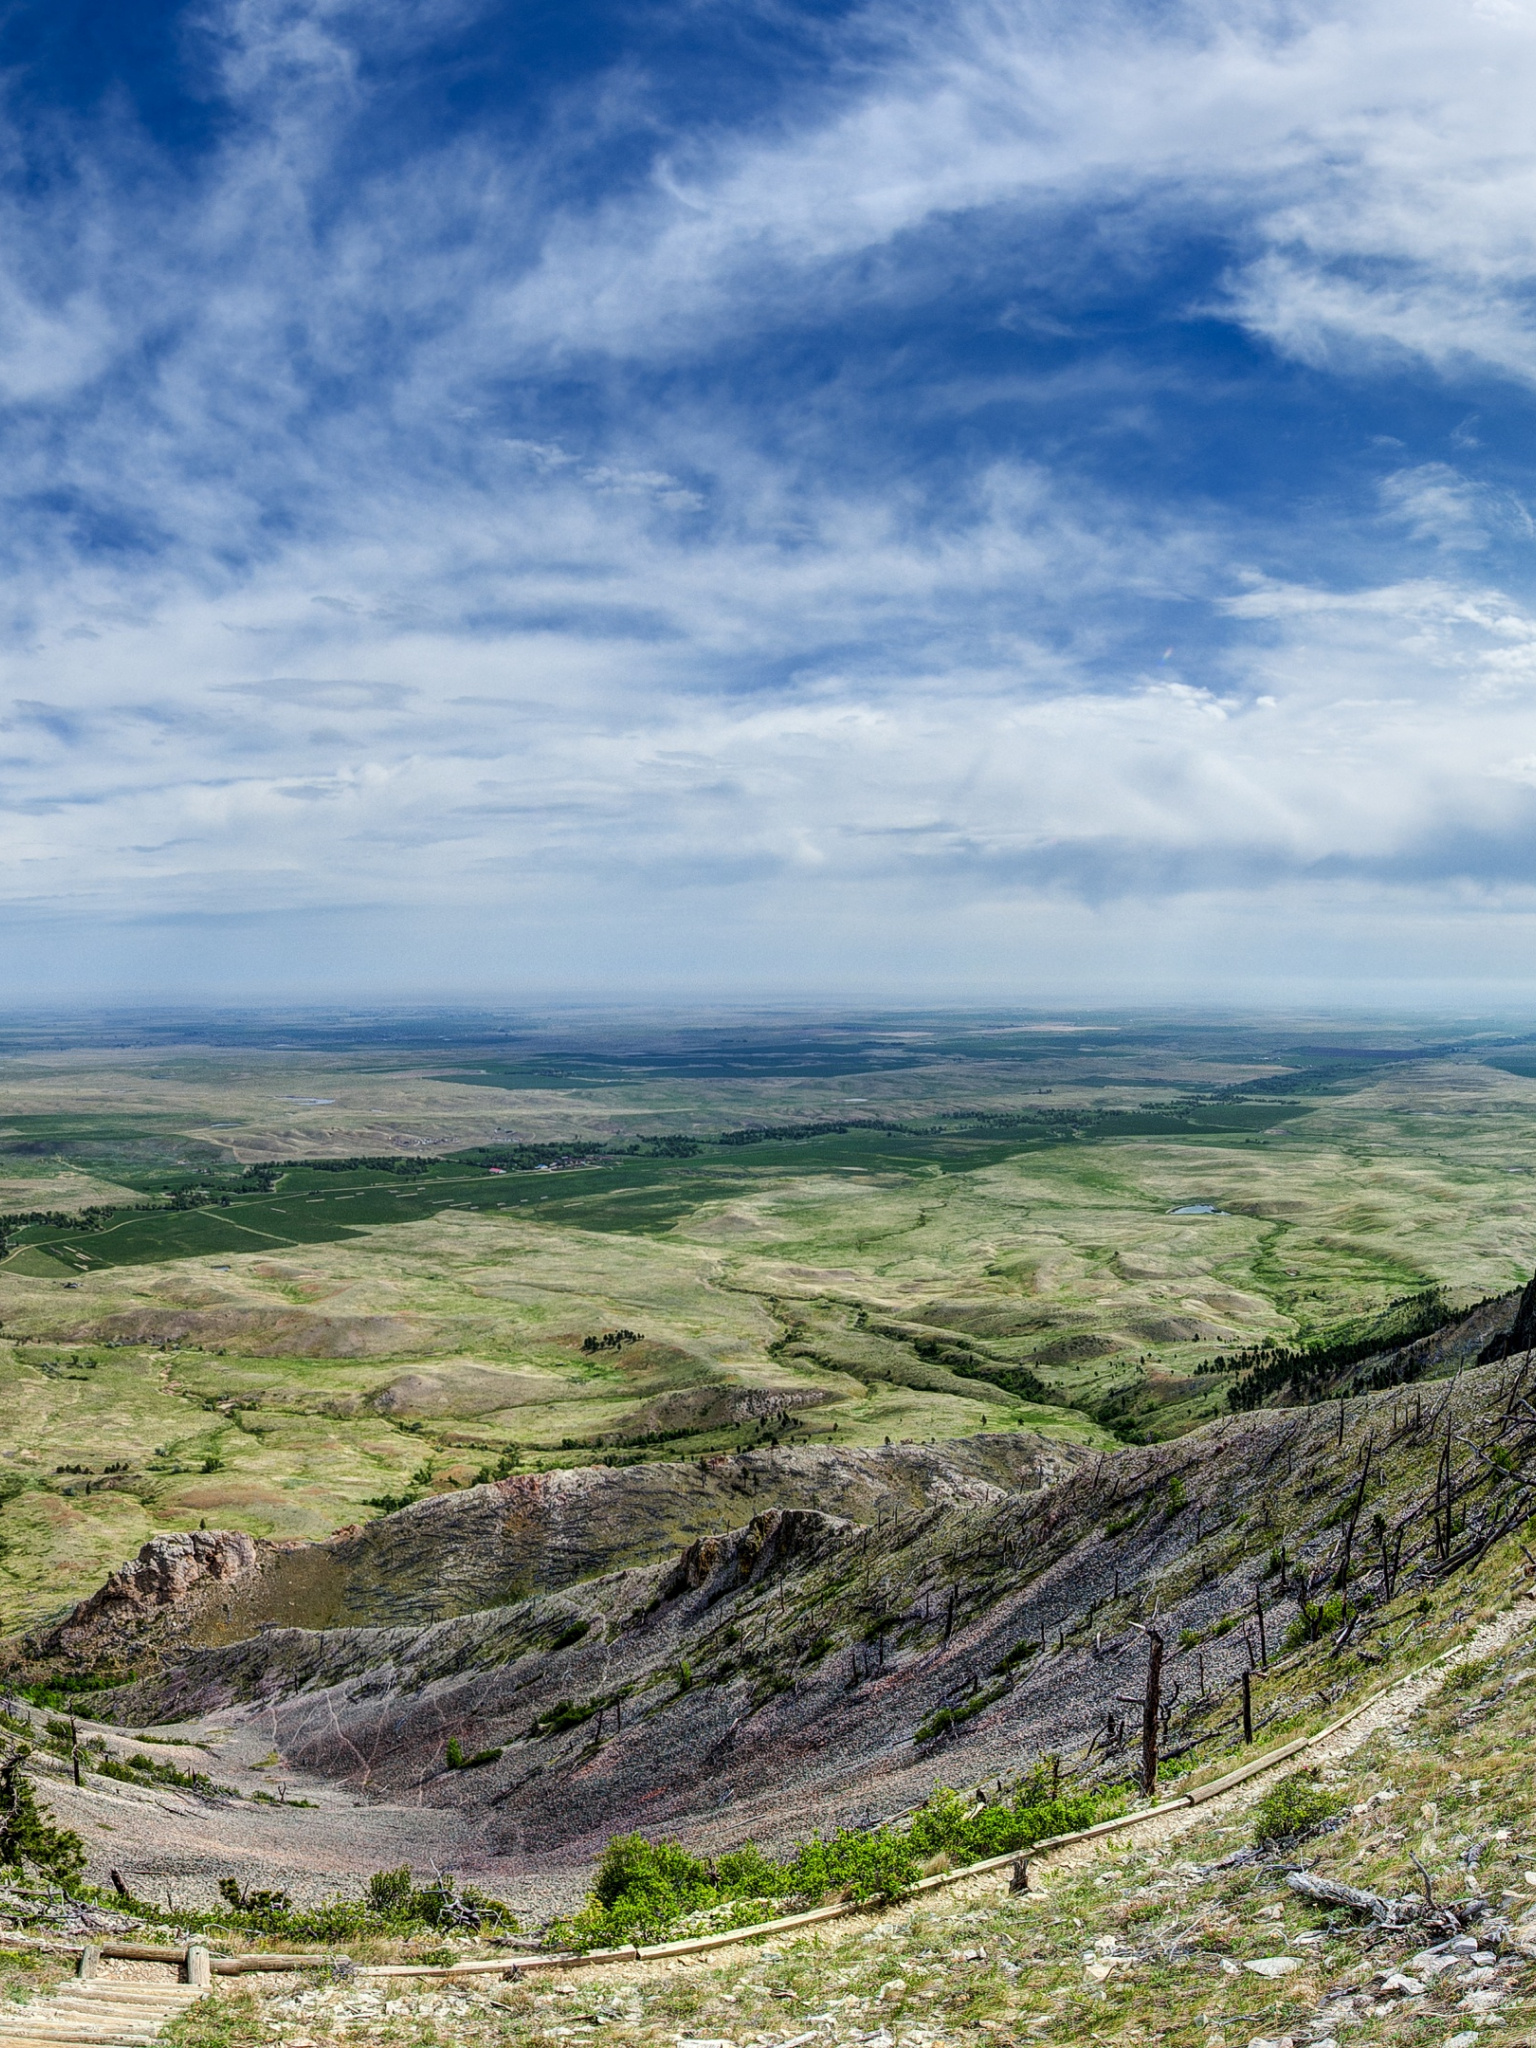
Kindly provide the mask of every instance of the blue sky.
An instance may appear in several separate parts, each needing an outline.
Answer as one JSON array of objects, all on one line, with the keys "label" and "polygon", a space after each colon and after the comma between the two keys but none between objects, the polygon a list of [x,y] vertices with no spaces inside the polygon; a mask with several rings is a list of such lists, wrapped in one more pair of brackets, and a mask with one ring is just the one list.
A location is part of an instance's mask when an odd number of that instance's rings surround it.
[{"label": "blue sky", "polygon": [[0,924],[14,994],[872,995],[921,999],[1528,999],[1536,974],[1536,482],[1536,7],[1524,0],[1392,0],[1392,4],[622,5],[246,0],[190,6],[26,3],[0,27]]}]

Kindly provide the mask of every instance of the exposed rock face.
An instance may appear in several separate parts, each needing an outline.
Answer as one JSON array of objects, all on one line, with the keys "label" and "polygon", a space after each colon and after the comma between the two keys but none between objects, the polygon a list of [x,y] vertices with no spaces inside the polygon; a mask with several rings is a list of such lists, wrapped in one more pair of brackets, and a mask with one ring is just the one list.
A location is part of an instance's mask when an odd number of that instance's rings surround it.
[{"label": "exposed rock face", "polygon": [[259,1570],[262,1546],[244,1532],[202,1531],[156,1536],[143,1546],[136,1559],[116,1569],[98,1591],[76,1607],[40,1644],[43,1654],[79,1655],[88,1650],[99,1653],[114,1639],[155,1632],[155,1624],[168,1619],[189,1628],[194,1612],[211,1592],[251,1579]]},{"label": "exposed rock face", "polygon": [[1093,1455],[1079,1447],[1019,1432],[956,1442],[841,1451],[824,1446],[791,1446],[686,1462],[534,1471],[427,1499],[318,1544],[260,1544],[256,1569],[221,1584],[219,1597],[194,1597],[182,1603],[180,1639],[211,1643],[238,1640],[271,1626],[315,1628],[425,1624],[555,1591],[621,1569],[675,1559],[692,1541],[736,1528],[773,1509],[811,1510],[865,1524],[933,1507],[983,1507],[1065,1477]]},{"label": "exposed rock face", "polygon": [[[319,1558],[301,1551],[273,1561],[262,1577],[268,1604],[259,1618],[315,1626],[423,1623],[556,1590],[622,1567],[650,1564],[674,1555],[694,1539],[734,1528],[773,1508],[810,1509],[864,1523],[934,1506],[981,1507],[1065,1477],[1092,1455],[1081,1448],[1018,1432],[955,1442],[842,1451],[826,1446],[793,1446],[680,1462],[516,1473],[503,1481],[437,1497],[367,1525],[352,1538],[317,1547],[328,1561],[322,1583]],[[307,1608],[286,1602],[288,1586],[303,1587]]]},{"label": "exposed rock face", "polygon": [[688,1547],[671,1573],[661,1583],[659,1598],[666,1601],[715,1583],[720,1592],[748,1583],[781,1563],[816,1552],[826,1538],[847,1536],[857,1526],[847,1519],[804,1509],[775,1509],[754,1518],[745,1529],[698,1539]]},{"label": "exposed rock face", "polygon": [[[1160,1608],[1172,1652],[1182,1705],[1174,1736],[1195,1739],[1227,1722],[1260,1625],[1272,1650],[1296,1615],[1300,1590],[1329,1584],[1367,1444],[1384,1514],[1408,1518],[1402,1582],[1427,1583],[1442,1571],[1423,1502],[1444,1429],[1471,1445],[1456,1463],[1465,1556],[1524,1517],[1503,1473],[1474,1448],[1505,1420],[1515,1455],[1536,1438],[1512,1403],[1526,1368],[1499,1364],[1461,1375],[1419,1416],[1394,1389],[1339,1404],[1232,1416],[1180,1440],[1081,1460],[1056,1484],[915,1506],[858,1521],[810,1507],[765,1507],[740,1524],[702,1534],[665,1560],[426,1625],[273,1629],[244,1641],[184,1650],[110,1702],[130,1725],[217,1714],[219,1725],[256,1727],[289,1767],[373,1801],[456,1810],[465,1850],[488,1876],[593,1859],[608,1836],[637,1826],[711,1854],[749,1838],[776,1849],[809,1832],[900,1813],[942,1782],[978,1783],[1052,1751],[1124,1775],[1139,1737],[1121,1702],[1139,1698],[1148,1654],[1136,1617]],[[496,1754],[474,1771],[446,1767],[447,1738]],[[1266,1569],[1279,1532],[1289,1552],[1285,1587]],[[955,1718],[943,1741],[917,1737],[946,1708]],[[592,1503],[571,1474],[555,1495]],[[1383,1567],[1367,1559],[1358,1571],[1377,1593]],[[398,1532],[421,1520],[420,1508],[390,1519]]]},{"label": "exposed rock face", "polygon": [[932,1508],[983,1508],[1066,1477],[1094,1455],[1082,1448],[1025,1433],[997,1434],[948,1443],[840,1450],[825,1446],[789,1446],[688,1462],[530,1472],[431,1498],[318,1543],[259,1541],[239,1533],[204,1531],[156,1538],[61,1622],[27,1638],[31,1654],[91,1665],[123,1660],[142,1668],[164,1647],[237,1642],[267,1629],[420,1626],[554,1592],[626,1568],[655,1565],[750,1522],[777,1549],[796,1546],[810,1529],[873,1523]]}]

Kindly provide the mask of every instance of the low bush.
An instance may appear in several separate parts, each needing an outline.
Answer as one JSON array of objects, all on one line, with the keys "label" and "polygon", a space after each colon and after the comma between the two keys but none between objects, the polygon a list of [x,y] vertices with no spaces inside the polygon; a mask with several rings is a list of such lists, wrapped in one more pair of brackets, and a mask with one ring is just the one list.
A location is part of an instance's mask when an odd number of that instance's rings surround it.
[{"label": "low bush", "polygon": [[446,1876],[431,1886],[416,1888],[408,1865],[374,1874],[362,1900],[334,1900],[309,1908],[295,1908],[286,1892],[264,1890],[244,1891],[234,1878],[224,1878],[218,1887],[229,1908],[228,1922],[249,1932],[282,1939],[330,1943],[381,1933],[407,1934],[425,1929],[447,1929],[516,1931],[518,1923],[502,1904],[468,1886],[458,1891]]},{"label": "low bush", "polygon": [[787,1882],[782,1889],[813,1902],[832,1892],[854,1901],[891,1900],[900,1897],[917,1876],[917,1859],[910,1837],[885,1828],[873,1830],[841,1829],[830,1840],[818,1836],[801,1845],[784,1871]]},{"label": "low bush", "polygon": [[473,1769],[496,1762],[503,1753],[503,1748],[499,1746],[485,1748],[466,1756],[458,1737],[449,1737],[446,1746],[446,1763],[449,1770]]},{"label": "low bush", "polygon": [[527,1737],[531,1740],[559,1734],[581,1725],[596,1715],[613,1701],[603,1700],[576,1702],[565,1699],[536,1717],[529,1727]]},{"label": "low bush", "polygon": [[1118,1808],[1119,1798],[1061,1787],[1058,1773],[1041,1764],[1019,1785],[1011,1801],[977,1805],[940,1786],[907,1828],[841,1829],[829,1837],[815,1836],[777,1863],[750,1843],[709,1863],[674,1842],[654,1842],[637,1833],[610,1839],[587,1903],[579,1913],[550,1927],[549,1937],[557,1946],[586,1949],[666,1940],[686,1921],[697,1924],[707,1915],[710,1929],[754,1924],[790,1907],[818,1903],[829,1894],[855,1901],[897,1899],[909,1888],[923,1866],[939,1856],[959,1865],[1031,1847],[1040,1840],[1087,1826]]},{"label": "low bush", "polygon": [[1038,1642],[1026,1639],[1016,1643],[992,1669],[992,1676],[1004,1675],[1041,1652],[1043,1646]]},{"label": "low bush", "polygon": [[968,1809],[958,1793],[939,1786],[911,1821],[909,1839],[922,1860],[943,1851],[958,1865],[1028,1848],[1051,1836],[1075,1832],[1121,1809],[1123,1796],[1064,1789],[1046,1766],[1039,1764],[1019,1786],[1011,1800]]},{"label": "low bush", "polygon": [[926,1718],[914,1732],[914,1742],[920,1745],[939,1738],[992,1705],[1009,1690],[1008,1682],[1004,1680],[974,1694],[956,1707],[940,1709]]},{"label": "low bush", "polygon": [[134,1752],[121,1759],[105,1756],[91,1762],[90,1767],[95,1773],[123,1782],[143,1784],[152,1783],[193,1791],[211,1797],[237,1798],[241,1796],[235,1788],[218,1783],[202,1772],[184,1771],[168,1763]]},{"label": "low bush", "polygon": [[1469,1691],[1480,1685],[1489,1675],[1496,1661],[1491,1658],[1466,1660],[1454,1667],[1443,1682],[1442,1690],[1456,1692]]},{"label": "low bush", "polygon": [[1344,1801],[1304,1774],[1297,1774],[1283,1780],[1259,1801],[1255,1811],[1255,1845],[1301,1838],[1316,1832],[1343,1809]]},{"label": "low bush", "polygon": [[[679,1919],[720,1902],[721,1893],[710,1866],[675,1843],[653,1842],[637,1833],[610,1838],[587,1902],[579,1914],[550,1930],[558,1946],[584,1949],[661,1940]],[[748,1873],[749,1889],[755,1888],[756,1869]]]},{"label": "low bush", "polygon": [[39,1682],[10,1685],[9,1692],[39,1707],[56,1711],[70,1711],[77,1706],[82,1696],[131,1683],[136,1675],[132,1670],[103,1667],[89,1673],[58,1672]]}]

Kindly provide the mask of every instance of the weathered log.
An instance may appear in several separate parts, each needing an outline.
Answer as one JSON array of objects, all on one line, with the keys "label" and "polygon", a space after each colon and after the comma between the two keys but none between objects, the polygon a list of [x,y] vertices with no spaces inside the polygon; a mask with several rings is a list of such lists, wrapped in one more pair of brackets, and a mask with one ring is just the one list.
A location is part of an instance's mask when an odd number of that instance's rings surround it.
[{"label": "weathered log", "polygon": [[1309,1871],[1293,1871],[1286,1874],[1289,1887],[1305,1896],[1327,1904],[1344,1906],[1355,1912],[1367,1913],[1380,1925],[1387,1927],[1405,1927],[1423,1916],[1425,1909],[1419,1899],[1389,1900],[1379,1895]]}]

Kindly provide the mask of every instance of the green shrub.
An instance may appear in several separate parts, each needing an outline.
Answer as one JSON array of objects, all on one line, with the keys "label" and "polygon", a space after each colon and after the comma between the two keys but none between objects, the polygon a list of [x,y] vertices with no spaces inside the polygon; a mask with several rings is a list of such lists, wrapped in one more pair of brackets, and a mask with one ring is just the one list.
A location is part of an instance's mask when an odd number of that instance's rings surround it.
[{"label": "green shrub", "polygon": [[791,1891],[815,1899],[835,1890],[856,1901],[898,1899],[917,1876],[917,1861],[910,1838],[887,1828],[875,1830],[841,1829],[830,1841],[817,1836],[801,1846],[788,1868]]},{"label": "green shrub", "polygon": [[938,1709],[921,1723],[914,1733],[914,1742],[921,1745],[935,1739],[983,1711],[1009,1691],[1008,1683],[1004,1681],[976,1693],[956,1707]]},{"label": "green shrub", "polygon": [[122,1782],[143,1784],[149,1782],[197,1792],[210,1796],[237,1798],[241,1796],[235,1788],[218,1783],[202,1772],[186,1772],[168,1763],[137,1753],[131,1753],[125,1758],[102,1757],[90,1766],[96,1773]]},{"label": "green shrub", "polygon": [[740,1849],[720,1856],[715,1865],[718,1888],[727,1895],[748,1898],[773,1898],[784,1889],[782,1868],[764,1856],[755,1843],[749,1841]]},{"label": "green shrub", "polygon": [[1119,1809],[1119,1798],[1061,1787],[1058,1771],[1041,1764],[1018,1786],[1012,1800],[971,1808],[959,1793],[940,1786],[904,1832],[893,1828],[840,1830],[830,1838],[814,1836],[782,1864],[765,1857],[752,1842],[707,1864],[674,1842],[653,1842],[636,1833],[610,1840],[586,1905],[578,1914],[551,1927],[549,1937],[560,1946],[583,1949],[665,1940],[689,1916],[709,1912],[712,1926],[754,1924],[789,1899],[812,1904],[832,1892],[856,1901],[897,1899],[911,1886],[921,1863],[937,1853],[963,1864],[1029,1847],[1049,1836],[1076,1831]]},{"label": "green shrub", "polygon": [[131,1683],[136,1675],[134,1671],[103,1667],[89,1673],[64,1672],[37,1683],[11,1685],[10,1692],[34,1705],[48,1709],[70,1711],[84,1695]]},{"label": "green shrub", "polygon": [[585,1702],[560,1701],[553,1707],[535,1718],[528,1729],[528,1740],[559,1734],[582,1724],[613,1703],[620,1695],[613,1695],[605,1699],[597,1699]]},{"label": "green shrub", "polygon": [[1327,1791],[1305,1774],[1297,1774],[1282,1780],[1256,1806],[1254,1839],[1256,1845],[1303,1837],[1313,1833],[1342,1809],[1344,1802],[1340,1797]]},{"label": "green shrub", "polygon": [[482,1484],[508,1478],[521,1462],[521,1451],[519,1445],[511,1444],[503,1449],[494,1467],[488,1465],[480,1468],[476,1476],[476,1484]]},{"label": "green shrub", "polygon": [[971,1812],[959,1794],[944,1786],[936,1787],[925,1806],[913,1817],[907,1836],[918,1860],[943,1853],[959,1865],[1027,1848],[1051,1836],[1075,1832],[1108,1816],[1123,1803],[1116,1797],[1090,1792],[1062,1790],[1045,1768],[1038,1765],[1017,1789],[1012,1801],[991,1803]]},{"label": "green shrub", "polygon": [[1288,1627],[1283,1646],[1289,1649],[1318,1641],[1322,1636],[1342,1627],[1345,1617],[1344,1595],[1336,1593],[1318,1603],[1301,1602],[1297,1616]]},{"label": "green shrub", "polygon": [[408,1866],[374,1874],[361,1901],[335,1900],[309,1908],[294,1908],[288,1895],[277,1891],[243,1891],[234,1878],[221,1879],[219,1890],[231,1910],[227,1919],[243,1930],[276,1938],[324,1943],[342,1942],[367,1934],[406,1933],[425,1928],[495,1929],[514,1933],[518,1923],[505,1907],[468,1886],[458,1892],[446,1877],[429,1887],[415,1888]]},{"label": "green shrub", "polygon": [[498,1746],[483,1749],[471,1755],[466,1755],[458,1738],[450,1736],[446,1745],[445,1757],[447,1768],[451,1770],[473,1769],[497,1761],[503,1753],[502,1747]]},{"label": "green shrub", "polygon": [[1458,1692],[1469,1691],[1481,1684],[1490,1674],[1495,1660],[1490,1658],[1468,1660],[1454,1667],[1443,1682],[1443,1690]]},{"label": "green shrub", "polygon": [[413,1890],[412,1877],[409,1865],[389,1870],[376,1872],[370,1879],[367,1888],[367,1902],[370,1908],[382,1918],[398,1919],[407,1906]]},{"label": "green shrub", "polygon": [[992,1669],[991,1675],[996,1676],[1004,1675],[1040,1652],[1041,1646],[1038,1642],[1031,1640],[1020,1640]]},{"label": "green shrub", "polygon": [[720,1896],[708,1866],[675,1843],[652,1842],[636,1832],[609,1840],[586,1906],[572,1920],[557,1923],[551,1932],[558,1945],[586,1949],[630,1942],[645,1943],[662,1940],[677,1919],[717,1903]]}]

